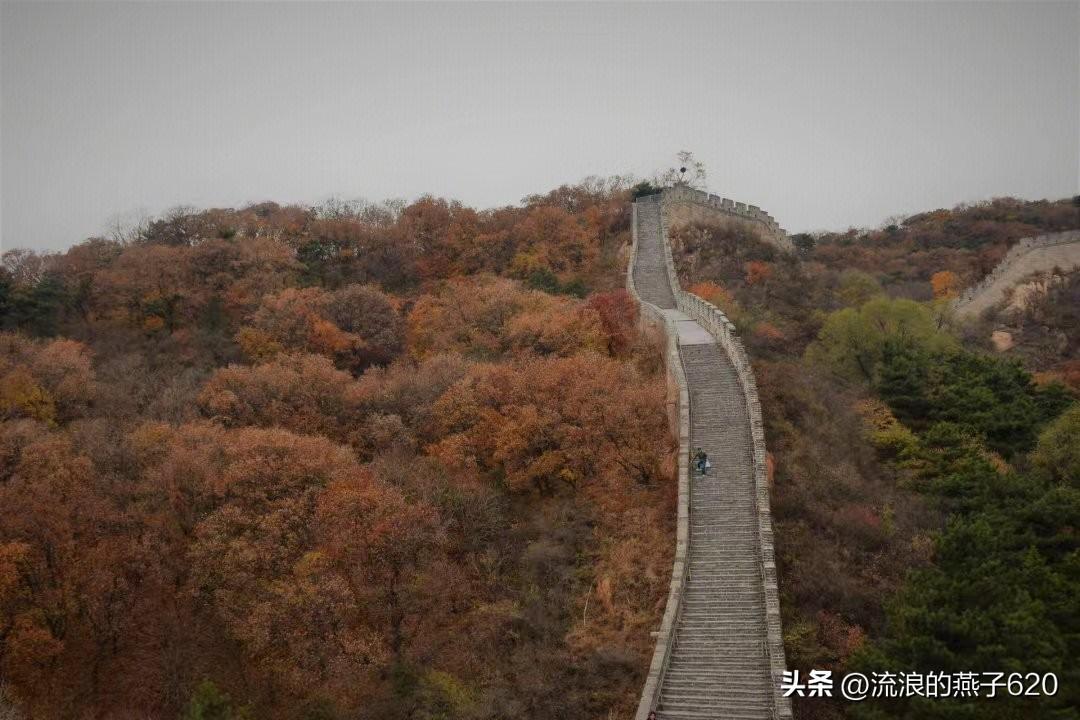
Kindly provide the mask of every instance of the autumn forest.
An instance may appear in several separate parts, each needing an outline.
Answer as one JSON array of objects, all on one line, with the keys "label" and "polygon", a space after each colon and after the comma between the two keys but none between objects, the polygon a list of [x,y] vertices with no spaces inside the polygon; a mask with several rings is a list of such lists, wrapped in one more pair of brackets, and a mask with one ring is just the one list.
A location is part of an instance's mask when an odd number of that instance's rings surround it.
[{"label": "autumn forest", "polygon": [[[0,279],[0,718],[46,720],[407,719],[628,718],[636,707],[667,593],[674,550],[676,444],[669,431],[662,355],[639,333],[638,310],[624,288],[633,198],[657,188],[617,177],[587,180],[483,212],[434,196],[407,203],[328,202],[312,207],[259,204],[237,209],[180,209],[55,253],[8,250]],[[1080,280],[1069,275],[1017,314],[962,323],[949,314],[949,300],[988,273],[1017,239],[1080,226],[1080,199],[1032,202],[1005,198],[893,220],[878,229],[795,235],[796,254],[781,253],[741,226],[690,225],[671,234],[682,285],[725,310],[745,340],[760,387],[767,433],[785,645],[789,667],[844,669],[1026,669],[1059,673],[1058,696],[992,705],[799,701],[800,719],[1078,717],[1080,460]],[[1005,355],[989,345],[990,330],[1010,326],[1018,344]]]}]

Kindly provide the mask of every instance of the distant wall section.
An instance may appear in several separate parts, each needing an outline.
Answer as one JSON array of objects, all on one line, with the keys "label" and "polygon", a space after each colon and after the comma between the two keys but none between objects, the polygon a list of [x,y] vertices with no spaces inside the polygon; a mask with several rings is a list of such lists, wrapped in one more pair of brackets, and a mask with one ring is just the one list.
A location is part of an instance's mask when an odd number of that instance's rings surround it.
[{"label": "distant wall section", "polygon": [[663,190],[661,200],[666,218],[670,227],[693,223],[722,224],[734,222],[745,224],[755,231],[766,241],[786,252],[792,252],[794,247],[786,232],[770,214],[755,206],[714,195],[685,186],[677,186]]},{"label": "distant wall section", "polygon": [[1069,231],[1022,239],[1013,246],[999,264],[979,283],[964,290],[954,304],[958,315],[978,315],[1005,299],[1008,290],[1033,274],[1051,272],[1057,268],[1067,272],[1080,267],[1080,231]]}]

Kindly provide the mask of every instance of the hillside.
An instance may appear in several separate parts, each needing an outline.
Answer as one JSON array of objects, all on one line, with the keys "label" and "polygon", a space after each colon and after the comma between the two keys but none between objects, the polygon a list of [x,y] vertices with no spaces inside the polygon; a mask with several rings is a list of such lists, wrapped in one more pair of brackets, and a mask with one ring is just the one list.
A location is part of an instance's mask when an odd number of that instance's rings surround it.
[{"label": "hillside", "polygon": [[636,311],[622,287],[629,218],[627,195],[619,183],[595,181],[527,199],[520,207],[481,212],[430,197],[402,207],[329,205],[313,209],[265,204],[242,209],[174,213],[125,238],[89,240],[58,256],[7,252],[0,298],[5,332],[0,343],[0,662],[6,695],[31,717],[201,717],[198,707],[231,706],[230,717],[343,719],[361,712],[389,718],[585,718],[624,713],[635,704],[668,580],[673,522],[670,452],[657,359],[634,333]]},{"label": "hillside", "polygon": [[[673,251],[683,285],[723,309],[746,340],[753,356],[774,465],[773,507],[786,654],[789,667],[840,671],[997,671],[1003,667],[1057,673],[1063,688],[1077,686],[1069,660],[1077,655],[1075,544],[1073,529],[1080,518],[1074,448],[1080,447],[1074,350],[1080,330],[1071,301],[1076,274],[1037,298],[1016,322],[1024,328],[1020,344],[1005,357],[990,348],[988,325],[952,319],[949,301],[963,286],[978,281],[1015,240],[1041,232],[1072,229],[1080,225],[1080,205],[1074,201],[1030,203],[997,199],[987,204],[918,215],[881,230],[793,237],[800,254],[786,256],[742,229],[695,223],[672,232]],[[1075,717],[1076,691],[1067,689],[1054,698],[976,702],[876,701],[858,704],[796,697],[795,715],[802,718],[873,717]]]},{"label": "hillside", "polygon": [[[57,254],[4,253],[0,293],[0,700],[26,718],[520,718],[630,718],[639,701],[668,592],[675,549],[677,441],[668,427],[663,359],[639,331],[638,308],[625,289],[634,192],[618,178],[588,181],[524,199],[520,206],[481,211],[429,196],[410,204],[329,203],[311,208],[266,203],[239,209],[185,210]],[[1026,670],[1058,673],[1062,691],[1054,698],[944,704],[796,699],[795,717],[1077,717],[1077,565],[1080,494],[1075,275],[1029,306],[1018,322],[1017,362],[989,350],[987,329],[953,321],[947,300],[985,275],[1020,237],[1080,227],[1078,203],[1002,200],[908,217],[880,230],[790,236],[798,251],[787,254],[743,227],[695,222],[673,229],[669,238],[681,285],[725,311],[750,353],[765,419],[786,664],[804,670]]]}]

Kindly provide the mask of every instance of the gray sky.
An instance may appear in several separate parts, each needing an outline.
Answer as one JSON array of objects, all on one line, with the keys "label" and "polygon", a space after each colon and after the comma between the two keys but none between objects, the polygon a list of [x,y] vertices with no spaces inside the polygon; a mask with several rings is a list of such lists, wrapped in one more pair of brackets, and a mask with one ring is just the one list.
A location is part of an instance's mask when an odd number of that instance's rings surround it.
[{"label": "gray sky", "polygon": [[179,204],[223,207],[255,201],[314,202],[332,195],[376,199],[437,194],[480,207],[515,204],[524,196],[593,174],[647,174],[671,163],[675,151],[689,148],[708,166],[710,191],[766,208],[791,232],[879,224],[889,216],[1004,195],[1053,199],[1080,192],[1080,3],[797,3],[528,5],[103,3],[3,3],[0,7],[0,226],[3,247],[63,248],[104,230],[110,216],[142,210],[154,214]]}]

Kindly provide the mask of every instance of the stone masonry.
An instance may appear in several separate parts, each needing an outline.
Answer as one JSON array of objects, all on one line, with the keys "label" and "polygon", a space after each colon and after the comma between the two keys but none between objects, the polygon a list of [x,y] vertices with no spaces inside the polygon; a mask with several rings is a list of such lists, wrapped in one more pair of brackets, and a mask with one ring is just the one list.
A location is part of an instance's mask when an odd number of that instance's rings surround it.
[{"label": "stone masonry", "polygon": [[[640,199],[634,205],[634,242],[628,276],[628,289],[641,305],[643,326],[663,334],[669,380],[669,411],[679,438],[679,500],[676,552],[668,601],[636,719],[643,720],[652,709],[662,718],[754,720],[791,717],[790,705],[777,689],[784,665],[765,467],[765,447],[757,394],[749,361],[727,318],[716,308],[679,288],[667,240],[669,198],[653,196]],[[691,473],[689,457],[700,446],[714,465],[708,477]]]},{"label": "stone masonry", "polygon": [[774,220],[770,214],[753,205],[749,205],[684,186],[677,186],[663,191],[663,202],[665,217],[671,227],[694,222],[724,224],[735,222],[742,223],[754,230],[766,241],[786,252],[794,252],[794,247],[785,230]]}]

